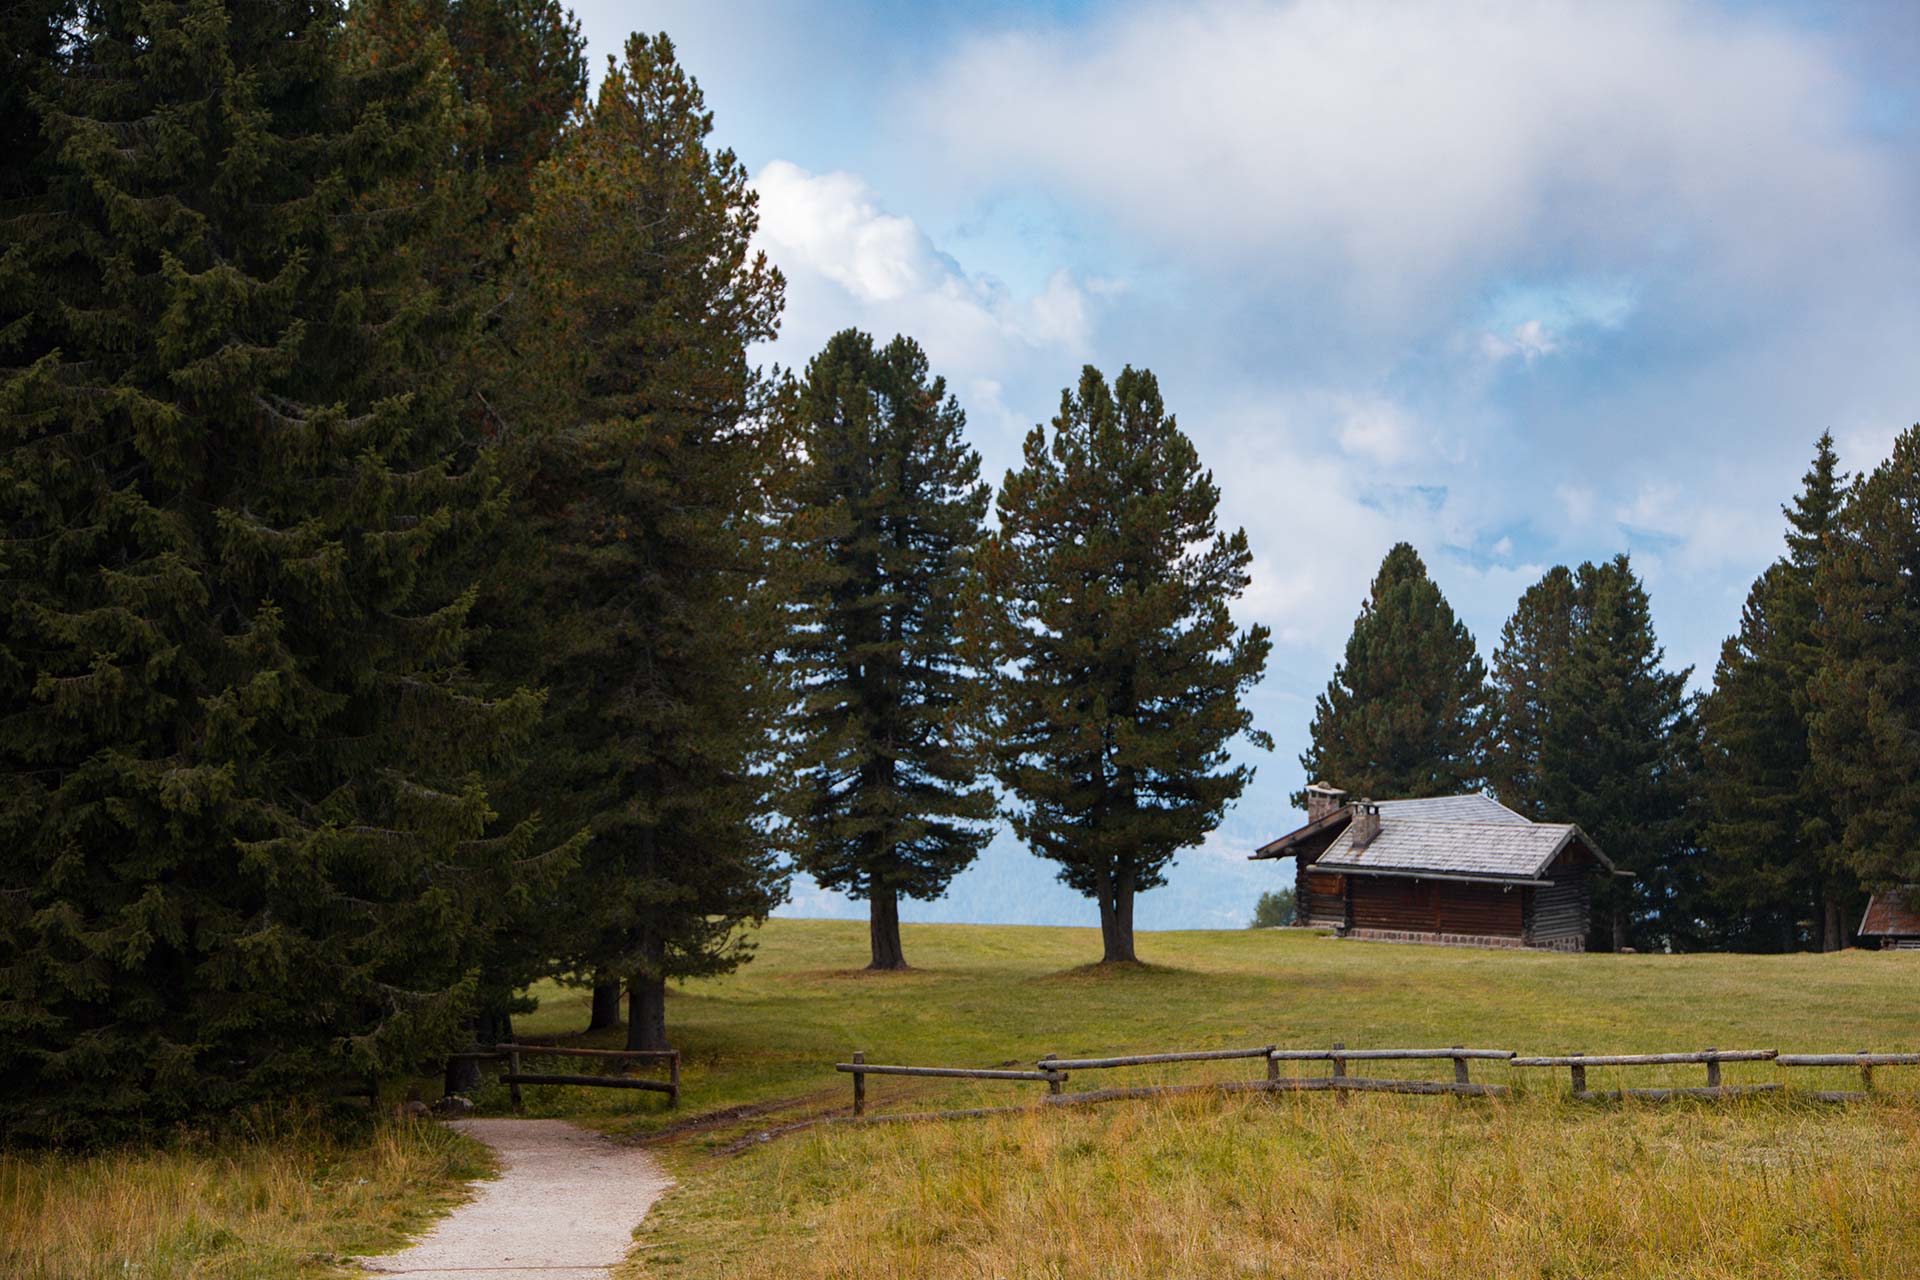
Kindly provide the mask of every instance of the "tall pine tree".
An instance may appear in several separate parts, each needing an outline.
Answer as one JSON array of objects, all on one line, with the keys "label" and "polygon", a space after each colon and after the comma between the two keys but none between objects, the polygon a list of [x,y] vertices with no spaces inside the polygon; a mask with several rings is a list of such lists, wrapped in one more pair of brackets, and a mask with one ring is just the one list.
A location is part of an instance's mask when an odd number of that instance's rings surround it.
[{"label": "tall pine tree", "polygon": [[1228,608],[1247,586],[1250,556],[1244,532],[1221,533],[1216,525],[1219,490],[1164,405],[1153,374],[1128,368],[1110,386],[1090,365],[1048,430],[1037,426],[1025,442],[1023,468],[1008,474],[996,503],[1001,525],[985,547],[980,638],[986,663],[998,671],[990,729],[999,780],[1015,799],[1014,829],[1035,853],[1060,863],[1060,879],[1099,904],[1105,962],[1134,960],[1134,895],[1160,885],[1175,854],[1200,843],[1252,777],[1251,767],[1229,764],[1228,744],[1238,734],[1266,747],[1241,699],[1262,674],[1271,643],[1265,626],[1236,631]]},{"label": "tall pine tree", "polygon": [[6,250],[11,315],[0,379],[0,788],[1,1131],[96,1134],[417,1063],[449,1045],[469,1004],[472,924],[534,861],[533,824],[495,831],[484,782],[538,713],[531,693],[489,701],[464,670],[480,545],[503,501],[452,394],[470,329],[468,306],[422,273],[431,245],[460,231],[462,185],[450,179],[456,129],[437,51],[368,68],[342,58],[337,4],[149,0],[89,10],[58,70],[37,80],[31,106],[44,148],[45,184]]},{"label": "tall pine tree", "polygon": [[980,458],[964,441],[964,414],[913,340],[898,336],[882,350],[864,333],[848,330],[834,336],[810,365],[797,402],[795,444],[805,460],[794,487],[803,575],[792,651],[800,670],[799,759],[804,771],[794,810],[799,866],[823,885],[869,902],[872,969],[906,968],[899,927],[899,898],[935,899],[991,838],[992,790],[978,785],[980,764],[965,717],[968,687],[981,676],[960,657],[961,598],[982,534],[990,490],[979,481]]},{"label": "tall pine tree", "polygon": [[776,435],[765,414],[766,387],[747,359],[747,346],[774,336],[784,291],[780,275],[748,245],[758,220],[745,172],[730,152],[709,150],[712,117],[666,37],[632,37],[603,79],[594,105],[539,174],[515,255],[518,300],[508,339],[527,360],[516,412],[527,422],[528,481],[518,517],[536,532],[542,555],[528,589],[543,623],[519,656],[550,691],[550,711],[528,769],[504,801],[511,809],[590,829],[592,838],[557,910],[566,918],[553,958],[582,980],[620,979],[628,987],[630,1047],[665,1047],[664,997],[667,978],[727,971],[746,955],[741,924],[763,919],[785,890],[770,836],[775,718],[785,701],[769,656],[779,645],[777,601],[762,586]]},{"label": "tall pine tree", "polygon": [[1573,637],[1565,659],[1548,679],[1538,794],[1546,820],[1580,824],[1616,865],[1636,878],[1605,881],[1596,888],[1595,908],[1613,948],[1652,945],[1678,948],[1693,940],[1701,904],[1700,873],[1693,843],[1693,791],[1698,760],[1693,701],[1685,690],[1691,668],[1671,673],[1661,666],[1664,655],[1654,635],[1648,597],[1624,554],[1600,565],[1583,564],[1577,573]]},{"label": "tall pine tree", "polygon": [[1488,726],[1486,672],[1469,631],[1456,618],[1413,547],[1400,542],[1386,554],[1327,690],[1317,699],[1309,749],[1300,758],[1309,780],[1324,780],[1357,796],[1401,799],[1457,794],[1475,787],[1485,775],[1483,745]]},{"label": "tall pine tree", "polygon": [[1815,632],[1825,648],[1812,687],[1811,743],[1816,779],[1829,791],[1841,826],[1841,854],[1852,871],[1872,890],[1920,882],[1920,425],[1898,436],[1890,456],[1854,487],[1831,534],[1829,556],[1816,586],[1821,616]]},{"label": "tall pine tree", "polygon": [[445,50],[456,89],[469,110],[462,115],[457,145],[464,165],[476,179],[489,212],[483,223],[492,246],[504,246],[515,221],[527,210],[534,173],[558,144],[565,124],[584,99],[588,83],[585,47],[577,18],[558,0],[355,0],[351,14],[355,26],[382,58],[415,56],[435,41]]},{"label": "tall pine tree", "polygon": [[1576,598],[1574,575],[1565,566],[1555,566],[1522,595],[1494,651],[1490,684],[1492,714],[1487,767],[1488,781],[1501,802],[1537,821],[1542,818],[1540,763],[1547,711],[1547,688],[1571,648]]},{"label": "tall pine tree", "polygon": [[1787,509],[1789,551],[1755,581],[1743,609],[1740,631],[1724,643],[1712,692],[1703,705],[1703,788],[1708,814],[1702,836],[1712,858],[1715,894],[1724,907],[1726,942],[1758,949],[1792,949],[1801,942],[1800,920],[1821,919],[1817,941],[1824,950],[1838,949],[1844,941],[1843,918],[1858,902],[1857,881],[1840,856],[1840,827],[1828,792],[1815,773],[1809,740],[1811,684],[1820,660],[1818,583],[1823,576],[1845,487],[1830,435],[1822,435],[1801,492]]}]

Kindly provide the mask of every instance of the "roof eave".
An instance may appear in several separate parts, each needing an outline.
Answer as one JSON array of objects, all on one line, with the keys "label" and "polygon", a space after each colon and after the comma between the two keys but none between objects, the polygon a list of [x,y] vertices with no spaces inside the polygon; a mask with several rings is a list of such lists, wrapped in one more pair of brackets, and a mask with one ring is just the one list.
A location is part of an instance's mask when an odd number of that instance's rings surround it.
[{"label": "roof eave", "polygon": [[1413,868],[1329,863],[1324,860],[1316,865],[1316,869],[1327,873],[1376,876],[1389,876],[1412,879],[1423,879],[1533,887],[1552,886],[1553,881],[1535,876],[1517,875],[1505,876],[1494,873],[1477,873],[1447,872]]},{"label": "roof eave", "polygon": [[1324,815],[1260,847],[1249,856],[1249,860],[1277,859],[1294,856],[1291,846],[1303,839],[1350,820],[1352,815],[1343,808]]}]

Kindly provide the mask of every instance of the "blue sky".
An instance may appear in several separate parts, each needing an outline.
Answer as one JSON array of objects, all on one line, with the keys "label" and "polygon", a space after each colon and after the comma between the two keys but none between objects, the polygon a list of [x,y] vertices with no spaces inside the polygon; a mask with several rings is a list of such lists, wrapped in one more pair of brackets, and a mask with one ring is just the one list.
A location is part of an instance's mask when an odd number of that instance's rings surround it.
[{"label": "blue sky", "polygon": [[[1222,485],[1225,521],[1247,527],[1257,562],[1240,618],[1272,626],[1277,646],[1255,710],[1278,744],[1228,823],[1138,906],[1142,928],[1238,925],[1279,871],[1244,854],[1288,827],[1313,696],[1326,684],[1377,561],[1394,540],[1412,541],[1487,653],[1519,593],[1549,566],[1630,551],[1649,588],[1669,660],[1705,681],[1752,578],[1779,551],[1781,518],[1820,431],[1832,429],[1848,467],[1870,467],[1920,411],[1920,105],[1910,71],[1920,53],[1920,4],[1308,0],[1206,4],[677,2],[579,7],[597,66],[632,27],[669,32],[762,195],[762,244],[790,279],[786,326],[764,357],[798,366],[841,326],[916,336],[959,397],[995,481],[1082,366],[1147,365]],[[1086,923],[1094,912],[1006,836],[943,902],[910,906],[907,918]],[[800,883],[790,914],[858,914],[860,908]]]}]

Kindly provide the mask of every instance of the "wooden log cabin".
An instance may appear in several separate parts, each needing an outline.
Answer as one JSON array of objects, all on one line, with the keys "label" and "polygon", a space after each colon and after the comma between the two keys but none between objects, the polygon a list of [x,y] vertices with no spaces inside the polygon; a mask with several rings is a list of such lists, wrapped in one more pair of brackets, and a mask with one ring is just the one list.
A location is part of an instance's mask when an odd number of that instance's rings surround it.
[{"label": "wooden log cabin", "polygon": [[1331,928],[1344,937],[1584,952],[1588,938],[1592,878],[1598,874],[1621,874],[1577,825],[1534,822],[1483,794],[1396,801],[1347,801],[1345,793],[1319,782],[1307,788],[1308,823],[1257,850],[1254,859],[1293,858],[1296,866],[1296,923]]},{"label": "wooden log cabin", "polygon": [[1858,931],[1859,938],[1873,940],[1882,949],[1920,950],[1920,885],[1910,885],[1874,894],[1870,899]]}]

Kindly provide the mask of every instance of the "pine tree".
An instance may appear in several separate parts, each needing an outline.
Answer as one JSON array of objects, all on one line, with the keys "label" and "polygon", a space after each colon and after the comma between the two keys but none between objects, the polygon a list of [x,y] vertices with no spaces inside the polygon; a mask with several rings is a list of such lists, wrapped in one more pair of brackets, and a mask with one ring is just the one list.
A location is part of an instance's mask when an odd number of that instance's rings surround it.
[{"label": "pine tree", "polygon": [[1727,941],[1740,945],[1791,949],[1799,943],[1799,921],[1817,913],[1825,918],[1820,945],[1830,951],[1842,945],[1842,913],[1858,900],[1857,882],[1840,858],[1839,827],[1829,796],[1815,775],[1808,733],[1811,685],[1820,660],[1818,582],[1824,573],[1830,536],[1843,499],[1845,485],[1829,435],[1822,435],[1801,492],[1786,514],[1789,552],[1756,579],[1743,610],[1740,632],[1724,643],[1713,690],[1703,705],[1703,788],[1709,814],[1702,834],[1713,859],[1716,896],[1725,907]]},{"label": "pine tree", "polygon": [[960,656],[961,595],[981,539],[990,490],[979,482],[980,458],[964,441],[965,417],[914,341],[900,336],[878,351],[867,334],[848,330],[834,336],[810,365],[798,400],[794,443],[805,458],[791,497],[801,514],[803,581],[792,652],[800,668],[799,758],[805,770],[796,803],[797,865],[827,888],[844,890],[870,904],[871,969],[905,969],[898,914],[899,898],[937,899],[991,837],[992,791],[977,784],[981,766],[963,718],[969,686],[981,677]]},{"label": "pine tree", "polygon": [[460,117],[459,152],[466,167],[478,180],[489,214],[482,223],[494,243],[504,244],[515,221],[527,210],[534,174],[560,141],[564,124],[583,100],[588,83],[585,45],[577,18],[559,0],[356,0],[350,11],[354,25],[385,57],[413,58],[435,42],[443,42],[458,95],[471,108]]},{"label": "pine tree", "polygon": [[1902,432],[1887,459],[1853,488],[1838,518],[1816,590],[1821,614],[1815,632],[1824,649],[1812,687],[1811,744],[1816,780],[1829,791],[1841,826],[1841,858],[1870,889],[1920,882],[1920,588],[1920,425]]},{"label": "pine tree", "polygon": [[1001,525],[982,551],[984,597],[976,614],[984,665],[996,670],[990,730],[998,779],[1014,799],[1013,828],[1034,852],[1061,864],[1060,879],[1099,903],[1105,962],[1134,960],[1134,895],[1160,885],[1175,854],[1200,843],[1253,776],[1249,766],[1229,764],[1227,745],[1239,733],[1266,747],[1241,699],[1262,674],[1271,643],[1265,626],[1236,631],[1228,609],[1249,583],[1245,532],[1220,533],[1216,525],[1219,490],[1163,403],[1152,373],[1127,368],[1111,385],[1090,365],[1048,430],[1036,426],[1025,442],[1023,468],[1008,474],[996,503]]},{"label": "pine tree", "polygon": [[1359,797],[1416,798],[1464,793],[1484,777],[1483,745],[1488,719],[1486,672],[1469,631],[1458,621],[1412,546],[1400,542],[1386,554],[1327,690],[1317,700],[1309,750],[1300,757],[1308,779],[1325,780]]},{"label": "pine tree", "polygon": [[[458,102],[455,112],[458,170],[475,216],[433,246],[429,276],[449,289],[472,291],[484,320],[479,340],[452,372],[461,378],[458,395],[474,431],[489,442],[494,466],[510,489],[529,483],[525,434],[535,414],[521,413],[538,387],[549,403],[559,368],[530,370],[527,352],[511,350],[505,320],[520,298],[507,267],[515,224],[528,206],[532,174],[553,150],[586,89],[586,64],[579,24],[557,0],[355,0],[348,11],[347,57],[360,67],[377,68],[444,51]],[[526,594],[542,549],[525,522],[514,520],[490,539],[491,564],[473,608],[474,629],[484,638],[475,665],[495,690],[511,691],[523,682],[537,644],[537,603]],[[472,1033],[479,1045],[512,1040],[512,1014],[533,1008],[522,991],[550,962],[552,905],[542,900],[504,899],[487,925],[492,944],[481,945]],[[449,1059],[446,1091],[462,1093],[480,1084],[480,1064],[472,1059]]]},{"label": "pine tree", "polygon": [[1514,613],[1502,629],[1501,641],[1493,656],[1491,681],[1492,728],[1488,750],[1488,780],[1498,798],[1509,807],[1536,820],[1542,819],[1540,764],[1546,712],[1546,689],[1565,659],[1572,642],[1576,592],[1573,573],[1563,566],[1555,566],[1521,596]]},{"label": "pine tree", "polygon": [[1693,700],[1685,691],[1691,668],[1669,673],[1661,665],[1664,655],[1654,635],[1648,598],[1624,554],[1600,565],[1583,564],[1577,572],[1573,638],[1565,658],[1547,682],[1538,792],[1547,821],[1578,823],[1617,866],[1637,877],[1599,884],[1593,901],[1616,950],[1630,944],[1679,946],[1690,940],[1700,900],[1699,871],[1692,842],[1692,794],[1698,762]]},{"label": "pine tree", "polygon": [[469,331],[467,305],[422,278],[427,247],[458,231],[460,185],[447,179],[454,131],[438,54],[349,69],[337,5],[151,1],[91,10],[66,53],[78,70],[38,77],[31,108],[46,146],[47,186],[7,249],[8,297],[24,300],[0,365],[0,691],[0,1046],[0,1131],[91,1136],[336,1080],[409,1068],[449,1046],[469,1005],[472,924],[487,902],[525,890],[534,827],[494,828],[484,782],[539,709],[532,693],[489,701],[464,671],[480,541],[501,513],[501,494],[450,393]]},{"label": "pine tree", "polygon": [[708,150],[712,118],[666,37],[632,37],[606,73],[593,106],[539,173],[515,255],[519,303],[508,336],[527,361],[517,419],[528,422],[529,483],[518,516],[537,536],[543,557],[530,590],[543,624],[519,656],[550,690],[550,710],[530,766],[504,804],[593,835],[558,910],[567,924],[554,956],[571,974],[603,985],[610,974],[628,984],[630,1047],[664,1048],[666,979],[728,971],[747,954],[741,924],[763,919],[785,892],[769,830],[775,717],[785,700],[768,655],[777,647],[777,601],[762,588],[775,441],[765,417],[766,386],[747,361],[747,346],[774,336],[784,285],[776,270],[747,247],[758,220],[744,171],[730,152]]}]

